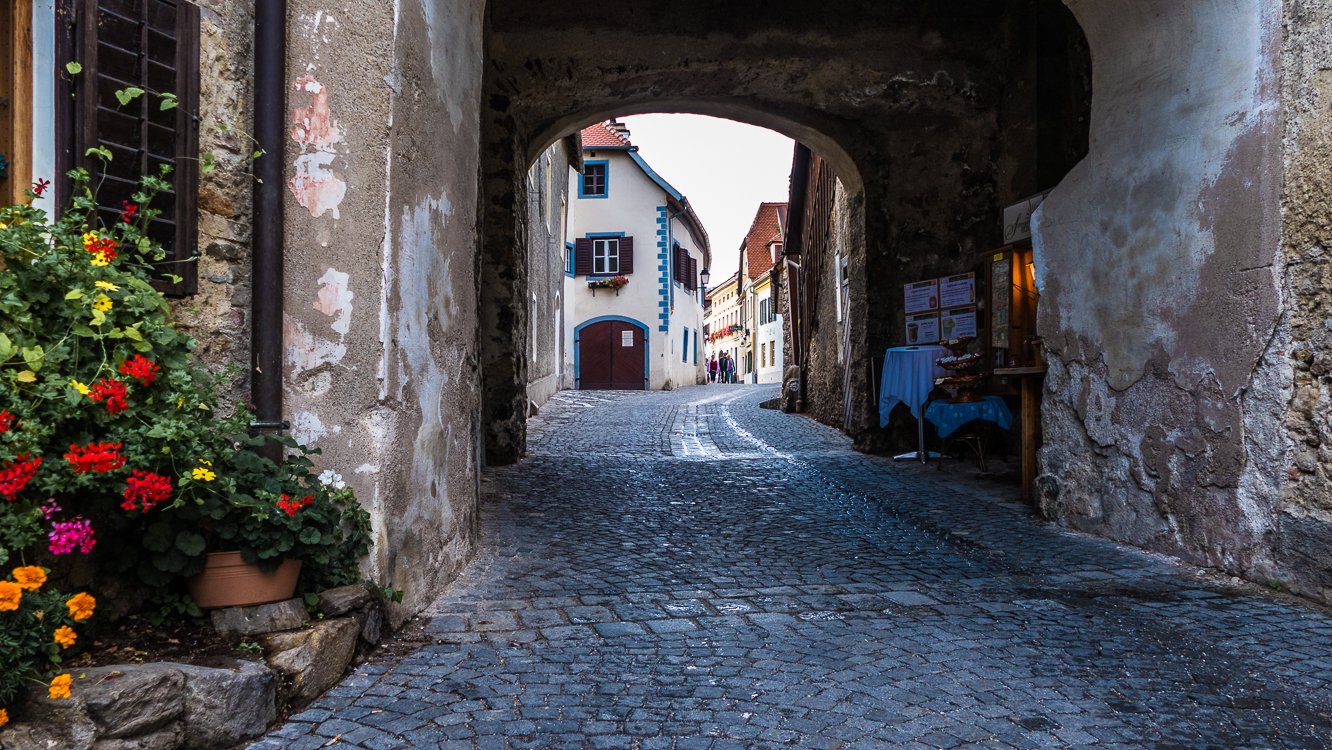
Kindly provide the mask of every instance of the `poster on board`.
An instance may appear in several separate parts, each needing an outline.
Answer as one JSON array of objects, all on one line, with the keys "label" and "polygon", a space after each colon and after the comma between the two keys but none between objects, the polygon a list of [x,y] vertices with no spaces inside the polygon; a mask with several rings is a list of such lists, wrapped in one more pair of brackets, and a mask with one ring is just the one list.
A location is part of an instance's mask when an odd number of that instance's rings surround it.
[{"label": "poster on board", "polygon": [[939,288],[937,279],[929,280],[905,285],[905,312],[909,315],[926,311],[937,310],[939,306]]},{"label": "poster on board", "polygon": [[906,322],[906,338],[908,347],[924,344],[933,344],[939,342],[939,323],[940,319],[938,313],[925,313],[921,314],[908,315]]},{"label": "poster on board", "polygon": [[942,311],[940,325],[942,340],[950,340],[965,337],[977,337],[976,307],[964,307]]},{"label": "poster on board", "polygon": [[968,273],[938,279],[940,287],[939,294],[940,307],[946,309],[976,304],[975,273]]}]

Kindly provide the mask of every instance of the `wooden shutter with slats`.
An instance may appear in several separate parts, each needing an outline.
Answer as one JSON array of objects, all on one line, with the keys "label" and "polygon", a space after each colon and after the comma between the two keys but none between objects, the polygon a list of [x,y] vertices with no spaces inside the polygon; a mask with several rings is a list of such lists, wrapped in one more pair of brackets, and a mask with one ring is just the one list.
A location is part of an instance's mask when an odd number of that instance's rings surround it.
[{"label": "wooden shutter with slats", "polygon": [[698,276],[698,272],[697,259],[690,257],[688,263],[688,282],[690,291],[696,291],[698,288],[698,284],[697,280]]},{"label": "wooden shutter with slats", "polygon": [[592,240],[587,238],[580,238],[575,240],[575,276],[587,276],[592,274],[593,269],[592,244]]},{"label": "wooden shutter with slats", "polygon": [[634,262],[633,241],[633,237],[622,237],[619,244],[619,273],[626,276],[632,274],[634,269]]},{"label": "wooden shutter with slats", "polygon": [[[199,8],[183,0],[69,0],[75,11],[70,18],[70,54],[83,68],[66,83],[73,93],[72,130],[60,172],[80,165],[89,171],[98,190],[97,222],[106,227],[118,220],[124,203],[132,203],[143,174],[159,175],[162,164],[173,167],[167,179],[172,189],[158,194],[150,207],[161,212],[147,229],[150,236],[162,244],[168,255],[155,265],[162,275],[155,285],[168,295],[181,296],[197,292],[197,240],[198,142]],[[106,148],[113,156],[104,169],[101,161],[85,154],[90,148]],[[146,93],[120,103],[115,92],[139,88]],[[161,94],[175,94],[177,106],[163,110]],[[170,281],[169,275],[180,276],[181,282]]]}]

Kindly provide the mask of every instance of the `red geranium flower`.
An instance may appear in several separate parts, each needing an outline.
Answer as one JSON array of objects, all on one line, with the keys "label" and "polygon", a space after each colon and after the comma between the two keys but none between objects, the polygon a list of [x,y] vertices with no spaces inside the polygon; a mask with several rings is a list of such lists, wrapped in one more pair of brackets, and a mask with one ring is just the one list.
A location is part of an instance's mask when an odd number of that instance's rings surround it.
[{"label": "red geranium flower", "polygon": [[126,501],[121,504],[122,509],[129,511],[141,510],[146,512],[155,505],[168,499],[172,490],[171,479],[148,471],[135,470],[127,480],[128,486],[124,493]]},{"label": "red geranium flower", "polygon": [[50,186],[51,181],[39,178],[36,183],[34,183],[32,190],[38,196],[42,196],[46,189]]},{"label": "red geranium flower", "polygon": [[147,386],[156,379],[159,366],[140,355],[135,355],[133,359],[122,362],[118,370],[123,374],[128,375],[138,380],[142,385]]},{"label": "red geranium flower", "polygon": [[100,403],[104,402],[108,413],[114,415],[120,413],[129,407],[126,400],[127,390],[125,383],[109,378],[102,378],[92,386],[90,397],[92,401]]},{"label": "red geranium flower", "polygon": [[123,443],[94,443],[84,447],[70,446],[70,452],[64,456],[71,464],[75,473],[105,473],[122,467],[127,460],[118,453]]},{"label": "red geranium flower", "polygon": [[121,214],[122,221],[129,223],[133,221],[139,209],[138,205],[131,204],[127,201],[122,201],[123,208]]},{"label": "red geranium flower", "polygon": [[5,461],[4,466],[0,471],[0,497],[12,502],[16,496],[32,478],[37,471],[42,460],[40,456],[31,458],[29,452],[17,456],[13,461]]},{"label": "red geranium flower", "polygon": [[285,511],[289,515],[294,515],[303,507],[313,502],[315,496],[312,494],[298,501],[292,501],[287,495],[283,494],[277,503],[278,507]]},{"label": "red geranium flower", "polygon": [[0,434],[7,433],[13,428],[14,416],[7,410],[0,413]]}]

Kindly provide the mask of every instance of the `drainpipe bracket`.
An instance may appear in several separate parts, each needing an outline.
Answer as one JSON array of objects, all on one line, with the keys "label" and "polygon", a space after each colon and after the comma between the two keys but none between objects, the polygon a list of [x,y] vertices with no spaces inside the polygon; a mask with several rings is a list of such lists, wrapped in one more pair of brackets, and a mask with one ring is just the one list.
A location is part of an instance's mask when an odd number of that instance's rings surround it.
[{"label": "drainpipe bracket", "polygon": [[291,426],[290,422],[286,420],[280,421],[252,421],[248,423],[249,428],[254,431],[278,431],[289,430]]}]

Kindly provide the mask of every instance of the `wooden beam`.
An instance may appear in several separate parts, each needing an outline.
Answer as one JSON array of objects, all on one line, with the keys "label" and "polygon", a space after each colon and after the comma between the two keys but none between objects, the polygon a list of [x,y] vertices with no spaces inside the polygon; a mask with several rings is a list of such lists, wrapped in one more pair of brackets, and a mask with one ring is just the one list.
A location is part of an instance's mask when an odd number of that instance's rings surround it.
[{"label": "wooden beam", "polygon": [[0,89],[7,100],[0,116],[0,151],[8,160],[8,178],[0,184],[0,200],[6,205],[27,201],[23,193],[32,185],[32,90],[33,74],[32,3],[28,0],[4,3],[4,9],[0,11],[0,36],[4,38],[0,50]]}]

